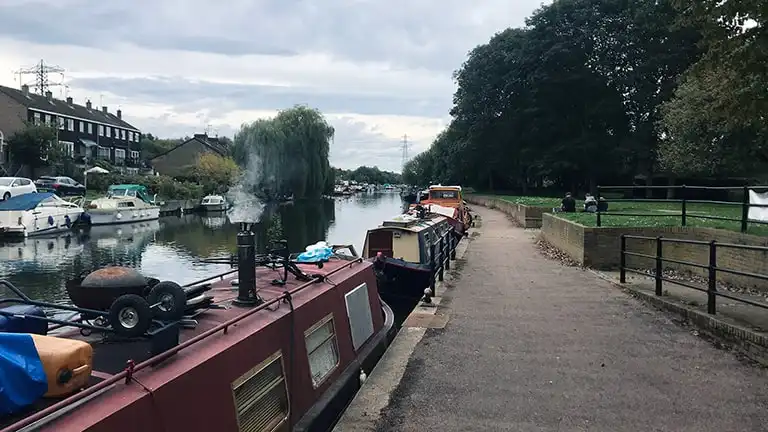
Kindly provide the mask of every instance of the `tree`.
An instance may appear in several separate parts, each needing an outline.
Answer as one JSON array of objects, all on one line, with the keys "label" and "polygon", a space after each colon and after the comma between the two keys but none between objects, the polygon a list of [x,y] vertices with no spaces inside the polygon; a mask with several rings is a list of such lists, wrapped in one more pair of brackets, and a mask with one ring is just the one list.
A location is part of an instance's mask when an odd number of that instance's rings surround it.
[{"label": "tree", "polygon": [[200,183],[211,183],[215,185],[219,188],[224,187],[228,187],[234,184],[240,174],[240,168],[231,157],[225,157],[212,153],[204,153],[199,158],[194,169],[195,175]]},{"label": "tree", "polygon": [[244,124],[235,136],[232,151],[233,158],[245,171],[245,181],[250,188],[270,198],[293,194],[297,198],[320,197],[329,188],[329,177],[333,175],[328,160],[330,148],[330,141],[334,135],[334,130],[318,110],[302,106],[296,106],[289,109],[280,111],[274,119],[261,119],[248,124]]},{"label": "tree", "polygon": [[27,166],[31,171],[30,176],[35,177],[35,170],[39,168],[53,164],[61,160],[64,155],[64,150],[58,144],[57,135],[57,128],[43,124],[37,125],[29,123],[23,129],[12,134],[7,140],[9,151],[14,162]]}]

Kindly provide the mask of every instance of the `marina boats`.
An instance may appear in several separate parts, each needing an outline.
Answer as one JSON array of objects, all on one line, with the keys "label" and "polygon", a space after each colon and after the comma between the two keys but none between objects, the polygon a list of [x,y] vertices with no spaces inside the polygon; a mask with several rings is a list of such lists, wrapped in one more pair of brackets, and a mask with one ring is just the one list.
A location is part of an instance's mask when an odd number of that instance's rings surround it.
[{"label": "marina boats", "polygon": [[209,195],[204,197],[201,201],[200,206],[203,212],[222,212],[227,210],[229,206],[228,203],[224,197],[220,195]]},{"label": "marina boats", "polygon": [[429,287],[432,275],[431,252],[437,248],[440,242],[452,229],[447,217],[435,214],[421,214],[407,213],[384,221],[382,225],[367,232],[363,248],[363,257],[372,260],[376,268],[380,291],[383,299],[389,303],[418,301],[424,294],[424,290]]},{"label": "marina boats", "polygon": [[156,195],[150,198],[148,189],[144,185],[130,184],[110,185],[105,197],[94,200],[88,205],[87,211],[92,225],[101,225],[116,224],[154,220],[159,218],[160,208],[156,203]]},{"label": "marina boats", "polygon": [[410,206],[411,211],[416,210],[418,206],[426,207],[428,212],[442,215],[449,218],[449,222],[454,228],[457,235],[464,236],[472,224],[472,217],[468,207],[463,199],[461,186],[454,186],[432,185],[427,190],[421,192],[418,203]]},{"label": "marina boats", "polygon": [[74,202],[63,200],[52,192],[25,194],[13,197],[0,202],[0,235],[7,236],[18,236],[25,237],[57,233],[70,230],[74,224],[80,221],[84,211],[82,207]]},{"label": "marina boats", "polygon": [[[331,427],[394,336],[392,311],[378,296],[373,264],[356,257],[335,255],[321,263],[296,263],[284,252],[256,255],[254,234],[247,227],[238,233],[238,268],[186,286],[145,277],[126,267],[107,267],[66,284],[74,307],[33,301],[7,282],[2,282],[18,296],[15,301],[0,298],[0,343],[8,355],[0,356],[0,375],[13,376],[0,393],[0,431],[36,430],[61,432],[100,431],[325,431]],[[55,321],[42,308],[70,312],[80,317]]]}]

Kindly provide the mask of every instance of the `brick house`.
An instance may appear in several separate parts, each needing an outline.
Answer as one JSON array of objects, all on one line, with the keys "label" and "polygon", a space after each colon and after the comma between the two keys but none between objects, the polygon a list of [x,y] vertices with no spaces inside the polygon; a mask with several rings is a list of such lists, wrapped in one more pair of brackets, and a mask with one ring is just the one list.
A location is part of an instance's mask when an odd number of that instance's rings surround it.
[{"label": "brick house", "polygon": [[53,98],[50,91],[43,95],[31,93],[27,85],[23,85],[21,89],[0,86],[0,166],[9,167],[11,160],[5,141],[14,133],[24,128],[26,122],[56,126],[59,142],[78,165],[90,165],[96,160],[104,160],[128,173],[138,173],[141,165],[140,150],[140,130],[122,119],[122,112],[118,109],[114,114],[109,112],[106,106],[94,108],[89,100],[83,105],[75,104],[71,97],[61,100]]},{"label": "brick house", "polygon": [[210,137],[206,134],[196,134],[192,137],[150,160],[150,164],[157,173],[174,177],[183,176],[190,172],[190,169],[196,165],[200,156],[207,153],[212,153],[221,156],[226,156],[228,153],[228,148],[215,137]]}]

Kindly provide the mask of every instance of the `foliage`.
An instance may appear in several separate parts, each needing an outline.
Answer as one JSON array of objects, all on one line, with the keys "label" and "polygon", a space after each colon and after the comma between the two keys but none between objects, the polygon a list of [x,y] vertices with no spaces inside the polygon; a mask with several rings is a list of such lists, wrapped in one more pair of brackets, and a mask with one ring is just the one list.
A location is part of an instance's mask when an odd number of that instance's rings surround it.
[{"label": "foliage", "polygon": [[661,136],[655,125],[661,116],[660,105],[671,98],[679,78],[699,57],[699,34],[693,26],[677,25],[680,15],[669,0],[650,2],[626,2],[619,0],[559,0],[536,11],[522,28],[504,30],[470,52],[467,60],[455,74],[457,84],[450,124],[435,140],[429,150],[408,163],[403,174],[406,182],[420,184],[436,182],[470,185],[483,190],[525,190],[549,186],[569,190],[593,188],[599,182],[624,182],[639,172],[651,172],[656,164],[656,149]]},{"label": "foliage", "polygon": [[337,180],[342,180],[355,181],[359,183],[380,184],[400,184],[402,181],[402,177],[400,174],[388,171],[383,171],[375,166],[373,167],[361,166],[353,170],[345,170],[337,168],[334,168],[335,176]]},{"label": "foliage", "polygon": [[107,188],[113,184],[140,184],[145,186],[153,193],[164,199],[190,199],[197,200],[208,194],[216,192],[211,187],[191,182],[181,182],[167,176],[123,175],[114,173],[99,175],[90,175],[88,179],[88,191],[106,192]]},{"label": "foliage", "polygon": [[35,169],[51,165],[56,163],[64,158],[64,149],[57,145],[58,133],[57,128],[44,124],[36,125],[31,123],[27,123],[24,128],[11,135],[7,140],[9,151],[14,162],[28,166],[32,171],[33,178]]},{"label": "foliage", "polygon": [[141,157],[145,160],[149,160],[170,150],[188,138],[174,139],[161,139],[149,133],[147,134],[142,134],[140,139]]},{"label": "foliage", "polygon": [[240,168],[231,157],[224,157],[211,153],[205,153],[200,156],[194,169],[198,182],[207,184],[210,183],[223,187],[228,187],[234,184],[240,174]]},{"label": "foliage", "polygon": [[269,197],[293,194],[296,198],[319,197],[334,184],[328,180],[333,174],[328,161],[330,141],[334,135],[334,129],[318,110],[302,106],[295,107],[281,111],[272,119],[261,119],[248,124],[244,124],[235,136],[232,151],[233,159],[245,170],[245,181],[249,187]]},{"label": "foliage", "polygon": [[711,176],[754,176],[765,172],[768,165],[768,93],[768,34],[766,28],[768,12],[763,1],[726,1],[702,0],[693,3],[678,1],[678,6],[683,13],[682,23],[698,26],[704,36],[701,46],[707,50],[702,58],[692,66],[675,94],[675,98],[664,105],[660,127],[668,136],[660,149],[661,164],[664,168],[688,175]]}]

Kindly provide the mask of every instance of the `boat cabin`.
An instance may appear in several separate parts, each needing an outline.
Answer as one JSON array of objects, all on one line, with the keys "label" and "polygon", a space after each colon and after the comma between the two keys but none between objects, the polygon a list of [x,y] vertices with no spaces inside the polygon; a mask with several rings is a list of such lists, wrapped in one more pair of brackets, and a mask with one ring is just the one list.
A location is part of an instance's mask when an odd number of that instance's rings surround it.
[{"label": "boat cabin", "polygon": [[424,205],[427,204],[435,204],[446,207],[453,207],[455,208],[463,206],[462,190],[461,186],[450,186],[434,185],[429,187],[428,192],[428,196],[421,199],[420,203]]},{"label": "boat cabin", "polygon": [[146,186],[135,184],[121,184],[117,185],[111,185],[108,189],[107,194],[107,198],[138,198],[147,203],[148,204],[154,204],[155,199],[150,197],[149,191]]},{"label": "boat cabin", "polygon": [[383,222],[381,226],[368,231],[365,239],[363,257],[368,258],[374,258],[380,253],[385,257],[400,259],[407,262],[428,264],[430,260],[429,250],[431,245],[438,243],[440,238],[452,228],[446,217],[434,214],[424,218],[420,218],[416,215],[410,214],[403,214]]}]

